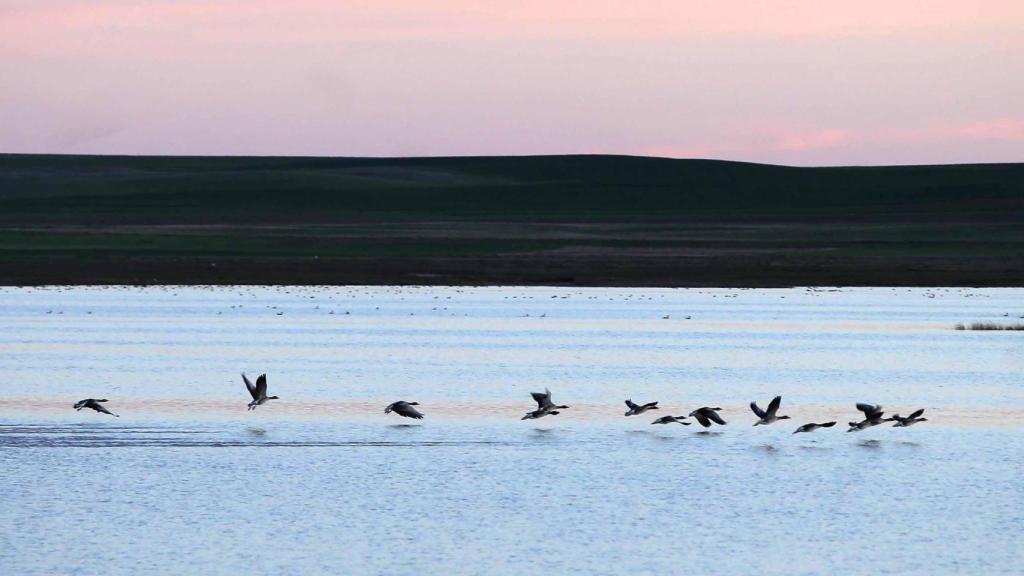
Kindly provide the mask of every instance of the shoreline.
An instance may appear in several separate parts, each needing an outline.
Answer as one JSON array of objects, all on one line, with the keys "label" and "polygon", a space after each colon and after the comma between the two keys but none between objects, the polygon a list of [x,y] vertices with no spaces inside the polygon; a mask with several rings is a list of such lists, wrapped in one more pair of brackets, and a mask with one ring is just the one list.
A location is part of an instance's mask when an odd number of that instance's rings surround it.
[{"label": "shoreline", "polygon": [[223,286],[244,284],[295,286],[511,286],[675,288],[786,288],[807,286],[959,288],[1024,287],[1024,258],[956,259],[937,258],[833,259],[826,257],[686,257],[637,258],[609,253],[606,257],[567,258],[542,255],[530,257],[454,258],[273,258],[233,259],[227,258],[149,259],[140,257],[78,258],[62,257],[0,259],[0,286],[75,286],[108,285],[152,286],[187,285]]}]

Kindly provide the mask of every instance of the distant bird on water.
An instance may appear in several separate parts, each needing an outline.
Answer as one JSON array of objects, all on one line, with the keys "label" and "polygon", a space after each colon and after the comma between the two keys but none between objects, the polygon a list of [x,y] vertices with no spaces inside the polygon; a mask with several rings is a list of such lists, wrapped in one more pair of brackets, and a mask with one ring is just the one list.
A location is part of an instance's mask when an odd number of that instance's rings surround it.
[{"label": "distant bird on water", "polygon": [[750,406],[752,410],[760,419],[759,421],[754,423],[754,426],[761,425],[767,425],[782,419],[789,419],[789,416],[776,416],[781,403],[781,396],[776,396],[770,403],[766,411],[762,409],[755,402],[751,402]]},{"label": "distant bird on water", "polygon": [[882,418],[884,413],[881,405],[873,405],[862,403],[856,403],[857,409],[864,413],[865,419],[859,422],[849,422],[850,427],[846,432],[853,432],[862,430],[885,422],[892,421],[894,418]]},{"label": "distant bird on water", "polygon": [[118,417],[120,416],[111,412],[101,404],[108,401],[107,399],[99,399],[87,398],[89,399],[84,399],[74,404],[74,410],[79,411],[84,408],[89,408],[96,411]]},{"label": "distant bird on water", "polygon": [[820,428],[829,428],[835,425],[836,423],[834,420],[829,422],[821,423],[811,423],[805,424],[797,428],[792,434],[801,433],[812,432]]},{"label": "distant bird on water", "polygon": [[657,424],[665,424],[676,423],[687,426],[691,424],[690,422],[685,422],[686,416],[675,416],[667,415],[657,419],[651,423],[652,425]]},{"label": "distant bird on water", "polygon": [[902,417],[897,414],[893,415],[892,419],[898,422],[893,427],[908,427],[918,422],[927,421],[927,418],[923,418],[924,409],[919,409],[907,417]]},{"label": "distant bird on water", "polygon": [[658,410],[657,401],[648,403],[641,405],[634,403],[631,399],[627,399],[624,403],[630,408],[624,415],[626,416],[639,415],[649,410]]},{"label": "distant bird on water", "polygon": [[562,405],[554,405],[551,399],[551,392],[546,388],[544,393],[532,392],[531,395],[538,405],[538,409],[530,412],[527,412],[521,420],[540,418],[547,415],[555,415],[559,414],[559,410],[566,409],[570,406]]},{"label": "distant bird on water", "polygon": [[425,416],[412,406],[419,406],[418,402],[397,401],[387,406],[384,411],[387,414],[394,412],[401,416],[416,419],[423,419]]},{"label": "distant bird on water", "polygon": [[727,423],[716,413],[722,409],[719,407],[702,407],[688,414],[690,417],[694,417],[705,428],[710,427],[714,422],[720,425],[724,425]]},{"label": "distant bird on water", "polygon": [[248,405],[248,410],[255,410],[256,407],[263,404],[272,399],[280,399],[276,396],[267,396],[267,382],[265,373],[259,376],[255,385],[250,381],[244,373],[241,374],[246,387],[253,399]]}]

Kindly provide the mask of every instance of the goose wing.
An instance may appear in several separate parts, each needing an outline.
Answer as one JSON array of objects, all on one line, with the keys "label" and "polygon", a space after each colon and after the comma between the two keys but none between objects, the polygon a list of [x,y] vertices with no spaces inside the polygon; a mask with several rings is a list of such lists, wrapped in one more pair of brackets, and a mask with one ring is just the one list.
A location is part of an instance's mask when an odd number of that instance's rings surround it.
[{"label": "goose wing", "polygon": [[89,401],[89,399],[84,399],[75,403],[73,407],[75,409],[80,409],[86,406]]},{"label": "goose wing", "polygon": [[531,392],[531,396],[538,405],[538,408],[543,408],[545,404],[548,400],[548,396],[544,393],[535,392]]},{"label": "goose wing", "polygon": [[919,409],[911,414],[908,418],[909,419],[915,419],[923,415],[925,409]]},{"label": "goose wing", "polygon": [[394,407],[394,411],[400,415],[404,417],[419,419],[423,419],[423,414],[418,411],[412,406],[407,403],[403,402]]},{"label": "goose wing", "polygon": [[835,425],[837,423],[834,421],[829,421],[831,422],[827,422],[816,425],[819,427],[825,428],[829,428]]},{"label": "goose wing", "polygon": [[717,412],[709,410],[707,413],[707,417],[711,420],[721,425],[725,425],[726,423],[718,414]]},{"label": "goose wing", "polygon": [[385,415],[391,413],[399,402],[394,402],[396,403],[392,403],[385,407],[384,411]]},{"label": "goose wing", "polygon": [[698,411],[693,415],[704,428],[710,427],[711,423],[707,416],[702,412]]},{"label": "goose wing", "polygon": [[266,376],[267,375],[263,374],[258,377],[256,384],[256,394],[255,398],[258,399],[266,396],[267,386],[267,381]]},{"label": "goose wing", "polygon": [[750,402],[750,406],[753,412],[760,418],[765,418],[766,412],[759,407],[755,402]]},{"label": "goose wing", "polygon": [[534,392],[530,394],[538,404],[539,409],[549,409],[554,407],[553,403],[551,399],[551,393],[549,389],[545,388],[545,393],[540,393]]},{"label": "goose wing", "polygon": [[781,396],[777,396],[772,399],[767,409],[767,414],[770,416],[775,416],[781,404]]},{"label": "goose wing", "polygon": [[874,405],[863,403],[857,403],[856,405],[857,409],[864,413],[867,418],[877,417],[881,416],[883,412],[881,405]]},{"label": "goose wing", "polygon": [[631,410],[635,410],[640,407],[630,399],[626,399],[625,403]]},{"label": "goose wing", "polygon": [[656,409],[657,407],[658,401],[653,401],[655,402],[650,402],[645,404],[642,408],[649,409]]},{"label": "goose wing", "polygon": [[242,377],[246,387],[248,391],[254,400],[259,399],[256,391],[256,387],[248,378],[243,372]]}]

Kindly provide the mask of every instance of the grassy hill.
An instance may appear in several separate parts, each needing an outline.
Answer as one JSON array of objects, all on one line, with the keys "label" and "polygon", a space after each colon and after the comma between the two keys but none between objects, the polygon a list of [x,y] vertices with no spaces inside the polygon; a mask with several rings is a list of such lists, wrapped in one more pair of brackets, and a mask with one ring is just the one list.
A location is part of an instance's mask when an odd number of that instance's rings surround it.
[{"label": "grassy hill", "polygon": [[1024,164],[874,167],[799,168],[719,161],[610,156],[360,158],[149,157],[0,155],[0,283],[437,283],[446,284],[723,285],[766,286],[799,284],[1022,285],[1024,272]]}]

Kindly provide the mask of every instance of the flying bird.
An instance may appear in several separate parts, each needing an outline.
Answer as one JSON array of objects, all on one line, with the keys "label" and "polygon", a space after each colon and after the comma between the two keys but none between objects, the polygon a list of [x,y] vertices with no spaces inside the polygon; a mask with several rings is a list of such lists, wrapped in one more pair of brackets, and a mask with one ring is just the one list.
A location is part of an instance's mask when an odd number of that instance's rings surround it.
[{"label": "flying bird", "polygon": [[710,427],[714,422],[720,425],[724,425],[727,423],[716,413],[722,409],[719,407],[702,407],[688,414],[690,417],[694,417],[705,428]]},{"label": "flying bird", "polygon": [[639,405],[635,403],[632,400],[628,399],[624,403],[630,408],[624,415],[626,416],[639,415],[649,410],[658,410],[657,401]]},{"label": "flying bird", "polygon": [[531,395],[538,405],[538,409],[531,412],[527,412],[521,420],[530,419],[536,419],[548,415],[555,415],[559,414],[558,410],[566,409],[570,406],[562,405],[554,405],[551,399],[551,392],[546,388],[544,393],[531,392]]},{"label": "flying bird", "polygon": [[248,410],[255,410],[256,407],[263,404],[272,399],[280,399],[276,396],[267,396],[267,382],[265,373],[259,376],[255,385],[250,381],[244,373],[241,374],[246,387],[253,399],[248,405]]},{"label": "flying bird", "polygon": [[752,410],[760,419],[759,421],[754,423],[754,426],[770,424],[778,420],[791,418],[788,416],[776,416],[781,403],[781,396],[776,396],[770,403],[766,411],[762,409],[755,402],[751,402],[750,406]]},{"label": "flying bird", "polygon": [[676,416],[666,415],[655,420],[650,424],[664,424],[677,423],[688,426],[692,423],[689,422],[685,422],[686,416]]},{"label": "flying bird", "polygon": [[801,433],[812,432],[820,428],[829,428],[835,425],[836,423],[834,420],[829,422],[821,423],[811,423],[805,424],[797,428],[792,434]]},{"label": "flying bird", "polygon": [[865,414],[865,419],[859,422],[849,422],[850,427],[846,432],[853,432],[862,430],[885,422],[892,421],[894,418],[882,418],[884,413],[881,405],[873,405],[862,403],[857,403],[856,408]]},{"label": "flying bird", "polygon": [[893,415],[892,419],[898,422],[893,427],[908,427],[918,422],[927,421],[927,418],[923,418],[924,409],[919,409],[907,417],[902,417],[897,414]]},{"label": "flying bird", "polygon": [[416,419],[423,419],[424,415],[412,406],[419,406],[418,402],[397,401],[387,406],[384,411],[387,414],[394,412],[401,416]]},{"label": "flying bird", "polygon": [[89,399],[84,399],[74,404],[74,409],[77,411],[87,408],[103,413],[118,417],[120,416],[111,412],[101,404],[108,401],[107,399],[99,399],[87,398]]}]

